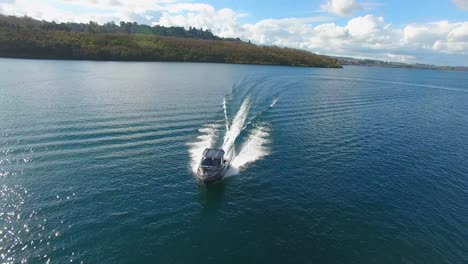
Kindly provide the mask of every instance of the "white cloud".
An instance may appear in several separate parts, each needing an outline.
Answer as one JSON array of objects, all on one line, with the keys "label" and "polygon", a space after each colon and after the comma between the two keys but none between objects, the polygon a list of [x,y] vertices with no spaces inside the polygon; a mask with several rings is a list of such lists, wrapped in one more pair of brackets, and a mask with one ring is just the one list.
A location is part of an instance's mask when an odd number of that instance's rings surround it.
[{"label": "white cloud", "polygon": [[327,11],[327,12],[341,16],[351,16],[355,11],[360,10],[363,8],[361,6],[357,1],[353,0],[327,0],[326,4],[321,5],[322,10]]},{"label": "white cloud", "polygon": [[22,16],[26,15],[32,17],[40,19],[49,20],[56,20],[62,17],[71,17],[72,14],[68,12],[62,10],[49,5],[45,5],[38,1],[17,0],[13,2],[0,3],[0,9],[3,14]]},{"label": "white cloud", "polygon": [[[74,5],[76,8],[83,7],[93,8],[103,10],[121,11],[123,10],[137,12],[143,12],[146,10],[162,9],[161,4],[166,4],[174,2],[173,0],[140,0],[136,1],[122,0],[55,0],[65,4]],[[39,1],[37,0],[29,0],[32,1]]]},{"label": "white cloud", "polygon": [[451,23],[447,21],[436,22],[423,24],[412,24],[405,27],[403,31],[403,43],[408,47],[415,47],[428,50],[431,49],[438,52],[468,55],[468,22]]},{"label": "white cloud", "polygon": [[468,10],[468,0],[453,0],[454,3],[460,8],[466,10]]},{"label": "white cloud", "polygon": [[463,22],[465,23],[457,23],[455,27],[452,29],[448,35],[448,39],[449,41],[468,42],[468,22]]},{"label": "white cloud", "polygon": [[393,30],[390,25],[385,22],[383,17],[376,17],[371,15],[367,15],[349,20],[345,26],[339,26],[333,23],[319,25],[314,28],[314,34],[310,36],[308,44],[311,49],[321,52],[335,55],[348,56],[370,57],[383,59],[388,57],[387,53],[398,53],[393,50],[398,44],[398,38],[397,34],[398,30]]},{"label": "white cloud", "polygon": [[[468,21],[455,22],[443,21],[405,25],[401,27],[394,27],[381,16],[367,15],[349,19],[345,25],[339,25],[332,22],[331,17],[324,16],[276,19],[265,19],[252,23],[242,23],[241,21],[247,14],[227,8],[217,9],[211,5],[199,3],[180,3],[169,0],[145,0],[135,1],[113,0],[56,0],[69,8],[60,9],[44,1],[34,0],[17,0],[13,2],[0,2],[0,13],[16,15],[26,15],[45,20],[85,22],[92,20],[102,23],[112,21],[133,21],[155,25],[193,27],[209,29],[221,37],[237,37],[260,44],[284,46],[304,49],[323,54],[412,62],[465,65],[468,60]],[[345,8],[343,14],[351,11]]]},{"label": "white cloud", "polygon": [[225,37],[240,37],[239,33],[242,31],[240,23],[238,22],[238,18],[244,16],[245,14],[236,12],[231,9],[226,8],[218,10],[212,8],[204,7],[199,9],[197,8],[198,11],[194,11],[193,7],[186,6],[180,11],[175,11],[182,7],[178,5],[175,9],[169,6],[168,10],[163,12],[159,20],[153,22],[153,24],[157,24],[165,26],[182,26],[186,28],[190,27],[190,26],[198,28],[208,29],[212,30],[215,34]]},{"label": "white cloud", "polygon": [[215,10],[213,6],[207,4],[197,3],[176,3],[168,6],[166,8],[169,12],[176,13],[186,11],[199,12],[203,12],[207,13],[214,12]]},{"label": "white cloud", "polygon": [[350,33],[349,32],[346,28],[337,26],[337,25],[333,23],[328,23],[330,24],[323,24],[319,25],[314,28],[314,32],[316,35],[316,37],[324,41],[336,39],[340,39],[343,40],[347,38],[349,38]]},{"label": "white cloud", "polygon": [[[367,16],[358,17],[350,20],[346,27],[349,31],[352,36],[359,39],[363,39],[369,41],[369,38],[379,38],[386,37],[390,33],[385,31],[390,28],[390,24],[386,24],[383,17],[376,17],[372,15],[365,15]],[[387,34],[380,34],[385,33]]]},{"label": "white cloud", "polygon": [[61,4],[56,5],[68,7],[65,9],[59,9],[53,2],[38,0],[16,0],[16,1],[4,3],[0,2],[0,9],[2,13],[10,15],[24,16],[28,16],[49,21],[53,20],[57,22],[71,21],[72,22],[88,22],[91,20],[101,23],[112,21],[136,21],[142,23],[152,23],[148,20],[152,17],[147,12],[159,12],[163,10],[167,10],[167,6],[174,1],[170,0],[141,0],[137,1],[121,0],[55,0]]}]

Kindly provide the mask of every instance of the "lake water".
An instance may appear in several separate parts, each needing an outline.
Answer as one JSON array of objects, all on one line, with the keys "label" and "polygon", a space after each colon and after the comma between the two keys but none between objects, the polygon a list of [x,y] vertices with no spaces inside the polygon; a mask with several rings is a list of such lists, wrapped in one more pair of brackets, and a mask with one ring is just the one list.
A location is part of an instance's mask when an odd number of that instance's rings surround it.
[{"label": "lake water", "polygon": [[[20,60],[0,59],[0,257],[2,262],[63,263],[71,261],[89,263],[436,263],[468,263],[468,72],[456,72],[358,67],[331,69],[184,63],[138,63]],[[223,182],[206,187],[200,186],[193,174],[202,150],[208,146],[230,148],[235,154],[232,167]]]}]

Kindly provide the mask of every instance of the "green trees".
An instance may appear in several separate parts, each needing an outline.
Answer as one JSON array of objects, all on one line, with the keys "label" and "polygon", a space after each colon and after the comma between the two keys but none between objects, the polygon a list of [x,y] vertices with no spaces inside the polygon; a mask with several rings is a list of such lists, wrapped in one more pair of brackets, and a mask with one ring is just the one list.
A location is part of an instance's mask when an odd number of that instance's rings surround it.
[{"label": "green trees", "polygon": [[46,22],[28,18],[8,17],[0,15],[0,56],[7,57],[57,59],[117,60],[130,61],[169,61],[192,62],[206,62],[303,66],[322,67],[341,67],[335,59],[300,50],[286,48],[259,46],[244,42],[237,39],[223,39],[214,35],[209,31],[191,27],[187,30],[181,27],[169,27],[140,25],[134,22],[107,23],[103,25],[92,22],[87,24]]}]

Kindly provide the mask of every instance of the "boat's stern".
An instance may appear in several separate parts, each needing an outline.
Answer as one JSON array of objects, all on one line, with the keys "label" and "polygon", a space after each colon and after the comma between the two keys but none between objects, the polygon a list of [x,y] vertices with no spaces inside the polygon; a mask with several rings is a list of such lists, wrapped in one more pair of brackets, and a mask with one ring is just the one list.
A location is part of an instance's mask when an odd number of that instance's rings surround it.
[{"label": "boat's stern", "polygon": [[213,168],[200,166],[197,171],[197,178],[201,181],[205,183],[211,183],[217,181],[221,179],[223,175],[222,174],[223,170],[218,168]]}]

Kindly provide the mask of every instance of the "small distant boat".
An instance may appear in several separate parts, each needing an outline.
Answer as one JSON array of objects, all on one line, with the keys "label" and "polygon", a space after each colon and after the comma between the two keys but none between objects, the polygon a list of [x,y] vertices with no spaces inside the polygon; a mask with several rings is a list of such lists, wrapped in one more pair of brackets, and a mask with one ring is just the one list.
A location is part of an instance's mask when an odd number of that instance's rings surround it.
[{"label": "small distant boat", "polygon": [[224,159],[225,151],[221,149],[216,149],[208,148],[204,150],[203,155],[199,167],[197,171],[197,178],[204,183],[212,183],[222,179],[228,168],[230,164],[230,159]]}]

